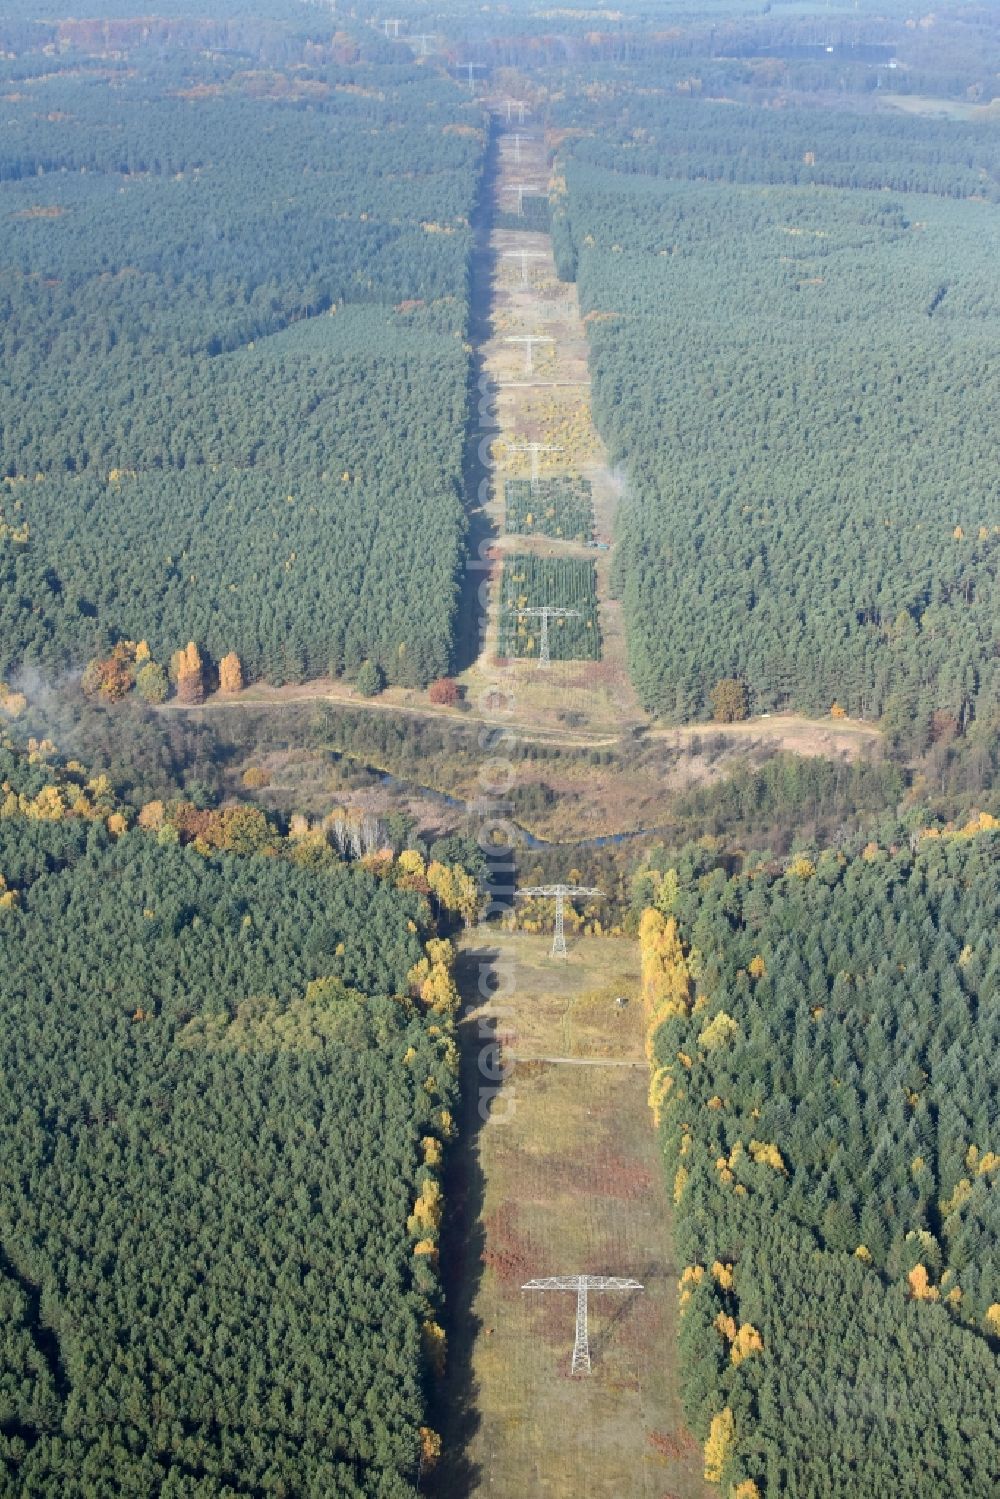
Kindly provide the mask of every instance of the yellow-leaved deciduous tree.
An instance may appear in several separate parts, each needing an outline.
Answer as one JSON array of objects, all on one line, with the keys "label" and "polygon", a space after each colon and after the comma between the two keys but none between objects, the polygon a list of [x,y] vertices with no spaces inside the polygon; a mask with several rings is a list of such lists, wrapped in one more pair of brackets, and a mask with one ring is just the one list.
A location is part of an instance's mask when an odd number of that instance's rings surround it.
[{"label": "yellow-leaved deciduous tree", "polygon": [[732,1343],[730,1354],[731,1360],[734,1366],[739,1366],[749,1355],[763,1350],[763,1341],[759,1330],[750,1323],[745,1323],[740,1326]]},{"label": "yellow-leaved deciduous tree", "polygon": [[736,1021],[724,1011],[719,1011],[700,1033],[698,1037],[698,1043],[704,1050],[711,1051],[732,1041],[739,1032],[739,1027]]},{"label": "yellow-leaved deciduous tree", "polygon": [[987,1309],[984,1319],[986,1326],[990,1333],[1000,1338],[1000,1303],[993,1303]]},{"label": "yellow-leaved deciduous tree", "polygon": [[758,979],[765,977],[767,972],[766,963],[763,957],[758,954],[753,957],[748,967],[748,971],[751,977]]},{"label": "yellow-leaved deciduous tree", "polygon": [[966,1153],[965,1162],[969,1171],[977,1175],[984,1175],[997,1170],[1000,1166],[1000,1155],[990,1150],[985,1151],[981,1156],[978,1147],[974,1144],[970,1144]]},{"label": "yellow-leaved deciduous tree", "polygon": [[171,658],[169,675],[175,684],[177,696],[180,701],[191,704],[201,703],[204,696],[204,667],[198,648],[194,641],[190,641],[186,647],[174,653]]},{"label": "yellow-leaved deciduous tree", "polygon": [[0,681],[0,710],[12,719],[17,717],[27,708],[27,697],[22,693],[13,691],[4,683]]},{"label": "yellow-leaved deciduous tree", "polygon": [[679,1301],[679,1310],[683,1312],[695,1289],[703,1280],[705,1273],[704,1267],[699,1264],[694,1264],[685,1267],[678,1281]]},{"label": "yellow-leaved deciduous tree", "polygon": [[416,1238],[438,1238],[443,1211],[443,1196],[440,1184],[434,1177],[427,1177],[423,1183],[412,1212],[407,1221],[408,1232]]},{"label": "yellow-leaved deciduous tree", "polygon": [[62,792],[58,786],[50,785],[42,788],[34,799],[25,808],[25,814],[29,819],[43,821],[60,821],[65,816],[67,809]]},{"label": "yellow-leaved deciduous tree", "polygon": [[456,908],[467,928],[475,924],[479,918],[483,902],[479,884],[476,877],[457,865],[453,871],[456,891]]},{"label": "yellow-leaved deciduous tree", "polygon": [[442,1450],[442,1437],[432,1429],[422,1425],[419,1429],[420,1445],[420,1463],[422,1472],[429,1472],[436,1466],[440,1458]]},{"label": "yellow-leaved deciduous tree", "polygon": [[652,1059],[654,1033],[662,1021],[672,1016],[689,1015],[692,1002],[692,979],[678,931],[676,919],[653,908],[647,908],[642,915],[639,928],[642,981],[642,995],[646,1016],[647,1038],[646,1044],[647,1056]]},{"label": "yellow-leaved deciduous tree", "polygon": [[447,1341],[445,1332],[435,1321],[428,1319],[422,1326],[422,1340],[425,1354],[429,1364],[436,1376],[440,1378],[444,1372],[447,1350]]},{"label": "yellow-leaved deciduous tree", "polygon": [[220,691],[225,694],[235,694],[242,690],[244,683],[242,666],[239,656],[234,652],[230,652],[221,659],[219,666]]},{"label": "yellow-leaved deciduous tree", "polygon": [[460,997],[453,978],[454,948],[448,939],[430,939],[425,947],[425,955],[408,973],[408,982],[412,990],[428,1008],[437,1013],[453,1015],[460,1006]]},{"label": "yellow-leaved deciduous tree", "polygon": [[451,869],[440,861],[434,860],[429,863],[426,870],[426,879],[431,890],[442,908],[448,910],[455,910],[456,896],[453,874]]},{"label": "yellow-leaved deciduous tree", "polygon": [[737,1336],[737,1324],[735,1318],[720,1310],[714,1320],[714,1326],[726,1342],[732,1344]]},{"label": "yellow-leaved deciduous tree", "polygon": [[0,908],[11,908],[16,904],[18,897],[18,892],[14,889],[10,888],[4,876],[0,873]]},{"label": "yellow-leaved deciduous tree", "polygon": [[423,1138],[421,1142],[425,1165],[435,1167],[441,1164],[443,1157],[443,1150],[441,1142],[433,1136],[428,1136]]},{"label": "yellow-leaved deciduous tree", "polygon": [[723,1290],[732,1290],[734,1283],[734,1264],[727,1262],[723,1263],[717,1260],[712,1263],[711,1272],[716,1282]]},{"label": "yellow-leaved deciduous tree", "polygon": [[432,892],[445,910],[458,913],[467,927],[473,925],[479,914],[481,896],[477,880],[459,865],[447,866],[439,861],[432,861],[426,868],[426,880]]},{"label": "yellow-leaved deciduous tree", "polygon": [[786,1167],[777,1144],[751,1139],[749,1143],[749,1151],[755,1163],[766,1165],[786,1175]]},{"label": "yellow-leaved deciduous tree", "polygon": [[165,818],[165,806],[162,800],[157,799],[144,804],[139,813],[138,818],[138,825],[148,831],[158,831],[163,826]]},{"label": "yellow-leaved deciduous tree", "polygon": [[425,865],[423,857],[418,851],[407,849],[398,854],[397,867],[401,874],[408,877],[421,878],[425,876]]},{"label": "yellow-leaved deciduous tree", "polygon": [[923,1264],[919,1263],[908,1272],[907,1279],[909,1286],[910,1299],[932,1301],[937,1301],[941,1298],[939,1288],[930,1284],[927,1270]]},{"label": "yellow-leaved deciduous tree", "polygon": [[755,1481],[751,1479],[746,1479],[730,1488],[730,1499],[760,1499],[760,1491]]},{"label": "yellow-leaved deciduous tree", "polygon": [[679,877],[676,869],[671,867],[664,871],[658,878],[658,887],[654,902],[655,908],[665,915],[669,915],[677,899],[679,892]]},{"label": "yellow-leaved deciduous tree", "polygon": [[674,1078],[668,1066],[661,1066],[654,1070],[651,1077],[648,1095],[648,1104],[653,1115],[654,1126],[658,1128],[661,1123],[663,1108],[669,1094],[674,1085]]},{"label": "yellow-leaved deciduous tree", "polygon": [[707,1482],[721,1483],[735,1438],[735,1421],[730,1407],[726,1407],[712,1418],[709,1434],[704,1445],[704,1476]]}]

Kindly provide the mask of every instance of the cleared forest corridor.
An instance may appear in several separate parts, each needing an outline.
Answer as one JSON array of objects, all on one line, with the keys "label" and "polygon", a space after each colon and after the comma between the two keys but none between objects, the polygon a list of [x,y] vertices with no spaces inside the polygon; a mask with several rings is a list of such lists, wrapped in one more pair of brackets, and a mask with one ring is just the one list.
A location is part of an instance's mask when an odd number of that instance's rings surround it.
[{"label": "cleared forest corridor", "polygon": [[[446,1192],[450,1213],[441,1255],[448,1277],[448,1373],[441,1401],[444,1456],[432,1490],[443,1499],[551,1497],[555,1499],[691,1499],[704,1493],[701,1449],[682,1424],[676,1369],[677,1279],[664,1174],[647,1104],[637,945],[621,938],[574,939],[565,963],[550,957],[551,938],[501,932],[484,948],[482,927],[465,938],[457,975],[464,1002],[461,1024],[464,1115]],[[538,226],[538,196],[524,197],[524,227],[517,227],[518,183],[534,184],[544,201],[550,171],[540,129],[504,124],[495,179],[489,335],[476,354],[494,392],[497,423],[488,511],[493,536],[489,621],[480,659],[468,674],[471,697],[495,678],[498,655],[512,661],[520,712],[557,723],[570,711],[593,728],[642,719],[628,683],[618,606],[609,597],[609,542],[618,489],[591,419],[586,337],[573,287],[557,281],[550,236]],[[524,660],[498,648],[500,632],[514,633],[503,570],[516,555],[519,574],[527,557],[568,558],[596,568],[600,660],[553,659],[545,669],[526,643]],[[527,1296],[520,1288],[530,1278],[577,1274],[635,1277],[643,1291],[591,1299],[592,1374],[571,1378],[576,1299],[558,1292]],[[513,978],[500,1005],[484,1000],[484,978],[497,963]],[[589,519],[571,506],[583,495],[593,506]]]},{"label": "cleared forest corridor", "polygon": [[[552,1497],[556,1499],[693,1499],[704,1494],[700,1447],[683,1426],[676,1372],[677,1265],[670,1240],[670,1210],[658,1148],[647,1105],[636,943],[620,938],[575,939],[565,963],[550,959],[550,937],[499,934],[493,949],[471,932],[460,957],[458,976],[465,1003],[461,1025],[464,1115],[449,1194],[452,1217],[442,1255],[449,1272],[449,1373],[444,1398],[444,1463],[434,1491],[443,1499]],[[581,1273],[635,1277],[645,1289],[625,1297],[594,1297],[590,1305],[591,1376],[570,1377],[576,1301],[566,1294],[525,1295],[520,1286],[533,1277]],[[480,998],[480,975],[496,960],[515,977],[500,1013]],[[505,1076],[483,1122],[484,1055],[500,1044]],[[624,1010],[614,1003],[619,992],[630,997]]]},{"label": "cleared forest corridor", "polygon": [[[505,123],[499,137],[489,238],[489,315],[476,356],[491,393],[497,428],[492,444],[490,497],[486,507],[493,556],[489,618],[479,658],[463,676],[471,700],[490,685],[497,656],[513,661],[520,711],[537,724],[585,724],[590,731],[619,731],[629,723],[648,723],[629,682],[620,607],[610,591],[611,536],[622,484],[608,467],[606,451],[592,420],[586,335],[574,286],[558,280],[550,235],[544,227],[550,167],[540,127]],[[552,666],[539,669],[537,622],[515,620],[504,608],[521,585],[504,582],[503,568],[516,557],[522,568],[528,558],[544,569],[563,566],[576,577],[594,572],[598,649],[587,656],[570,646],[563,652],[560,637],[573,621],[552,621]],[[579,640],[585,652],[591,644],[584,620]],[[512,649],[517,628],[522,630],[522,646]],[[529,582],[520,596],[532,602]]]}]

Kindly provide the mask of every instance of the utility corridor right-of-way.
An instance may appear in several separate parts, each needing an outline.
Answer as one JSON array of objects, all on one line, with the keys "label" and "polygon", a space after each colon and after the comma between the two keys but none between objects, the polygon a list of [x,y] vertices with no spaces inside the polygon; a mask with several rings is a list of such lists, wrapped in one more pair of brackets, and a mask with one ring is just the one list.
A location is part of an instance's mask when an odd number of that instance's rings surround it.
[{"label": "utility corridor right-of-way", "polygon": [[[574,285],[559,281],[546,220],[551,169],[544,133],[528,114],[521,120],[515,107],[508,122],[505,101],[497,101],[493,109],[500,126],[492,208],[489,335],[478,352],[491,394],[498,428],[492,445],[490,497],[486,508],[492,532],[489,618],[479,659],[467,675],[470,698],[490,685],[498,656],[506,658],[515,677],[518,703],[533,721],[620,732],[623,726],[648,723],[629,680],[620,605],[611,595],[610,574],[614,518],[623,485],[608,465],[606,451],[592,419],[587,340]],[[596,577],[596,623],[600,642],[598,659],[577,658],[560,648],[560,635],[568,622],[554,614],[542,620],[533,598],[521,623],[534,640],[525,659],[514,659],[502,638],[503,569],[516,557],[555,563],[562,559],[594,568]],[[543,668],[538,657],[547,637],[551,640],[550,665]],[[522,491],[519,509],[509,502],[512,483]],[[566,524],[562,525],[562,493],[570,497]]]},{"label": "utility corridor right-of-way", "polygon": [[[448,1296],[449,1369],[441,1400],[443,1462],[430,1483],[441,1499],[703,1499],[702,1450],[685,1427],[679,1399],[676,1340],[678,1277],[670,1236],[670,1204],[647,1098],[637,943],[624,938],[570,937],[567,957],[553,957],[551,938],[490,927],[465,934],[456,972],[464,1003],[460,1025],[463,1117],[448,1184],[449,1221],[441,1251]],[[490,337],[479,351],[499,412],[489,510],[493,532],[489,624],[477,672],[486,686],[496,664],[503,567],[513,556],[595,560],[602,649],[597,662],[530,656],[509,666],[520,705],[544,720],[579,711],[590,726],[642,720],[627,678],[620,618],[608,586],[611,527],[618,491],[591,419],[586,339],[574,289],[556,277],[551,240],[543,226],[550,167],[542,130],[499,102],[493,106],[502,128],[491,240],[493,272]],[[590,524],[574,535],[550,535],[506,513],[512,478],[533,514],[559,490],[546,480],[587,481],[593,508]],[[573,1356],[578,1298],[553,1289],[524,1290],[528,1284],[583,1276],[614,1280],[617,1295],[593,1295],[589,1308],[589,1374]]]},{"label": "utility corridor right-of-way", "polygon": [[[480,930],[463,938],[456,975],[465,1001],[460,1024],[463,1114],[448,1190],[453,1219],[442,1248],[448,1303],[449,1371],[442,1395],[444,1452],[433,1491],[443,1499],[703,1499],[702,1450],[683,1424],[677,1367],[678,1265],[670,1237],[671,1212],[662,1161],[648,1106],[637,944],[626,938],[570,937],[566,960],[551,957],[551,936],[497,932],[493,942]],[[524,1291],[528,1282],[580,1275],[634,1279],[643,1289],[591,1298],[589,1312],[590,1373],[572,1373],[576,1301],[569,1293]],[[493,1002],[482,997],[483,976],[494,970],[505,992]]]}]

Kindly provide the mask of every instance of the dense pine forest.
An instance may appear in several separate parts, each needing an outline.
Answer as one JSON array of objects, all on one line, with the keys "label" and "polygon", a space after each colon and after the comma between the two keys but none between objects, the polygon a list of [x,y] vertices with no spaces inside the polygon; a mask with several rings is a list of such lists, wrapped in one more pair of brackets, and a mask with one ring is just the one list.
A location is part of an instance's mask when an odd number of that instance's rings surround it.
[{"label": "dense pine forest", "polygon": [[[995,474],[1000,292],[1000,26],[988,3],[918,13],[902,0],[817,5],[627,0],[613,10],[415,0],[400,20],[303,0],[167,0],[146,17],[124,0],[71,19],[60,0],[9,0],[0,22],[0,1499],[226,1496],[522,1499],[471,1457],[477,1425],[573,1484],[553,1409],[644,1408],[605,1452],[583,1419],[587,1461],[637,1462],[653,1490],[721,1499],[993,1496],[1000,1472],[1000,1152],[996,1108],[1000,1015],[1000,509]],[[517,1302],[521,1277],[556,1268],[555,1249],[645,1279],[641,1302],[597,1312],[589,1386],[529,1374],[552,1327]],[[528,326],[553,345],[538,378],[581,391],[572,419],[593,441],[532,484],[483,458],[534,434],[532,400],[488,350]],[[489,1108],[498,1095],[539,1126],[518,1136],[509,1194],[491,1215]],[[566,880],[600,892],[567,906],[568,963],[549,962],[555,902],[513,891]],[[496,1025],[484,978],[503,944],[519,958]],[[535,1182],[551,1201],[556,1240],[515,1226]],[[504,1409],[487,1409],[470,1342],[504,1373]],[[634,1092],[643,1166],[623,1108],[592,1116],[610,1083]],[[506,1322],[477,1314],[479,1288],[507,1275]],[[539,273],[513,284],[501,267],[522,232]],[[510,171],[513,128],[531,176],[519,213]],[[656,1352],[628,1341],[642,1315]],[[551,668],[539,671],[545,606]]]},{"label": "dense pine forest", "polygon": [[441,75],[397,61],[259,69],[218,54],[146,55],[137,68],[95,61],[53,70],[47,56],[0,63],[7,89],[0,159],[0,210],[5,226],[0,298],[0,674],[25,665],[53,674],[100,655],[121,637],[144,641],[162,665],[192,638],[214,662],[235,651],[247,678],[280,682],[355,670],[369,658],[389,681],[423,683],[447,670],[463,541],[462,453],[467,377],[468,258],[483,146],[482,112]]},{"label": "dense pine forest", "polygon": [[402,859],[394,879],[342,863],[323,839],[283,845],[253,808],[211,816],[156,803],[135,820],[104,779],[60,763],[51,746],[16,747],[0,746],[0,942],[0,1068],[2,1072],[0,1303],[4,1306],[0,1402],[0,1489],[23,1496],[165,1492],[409,1495],[436,1442],[425,1417],[428,1386],[442,1357],[436,1242],[441,1209],[438,1170],[456,1096],[447,944],[434,940],[425,891],[449,895],[419,859]]},{"label": "dense pine forest", "polygon": [[995,1493],[1000,1387],[996,1355],[1000,1324],[995,1079],[1000,1020],[995,932],[1000,914],[1000,822],[983,816],[962,828],[916,830],[903,842],[793,857],[779,866],[749,862],[735,878],[696,854],[678,867],[661,867],[641,930],[654,1107],[673,1185],[682,1313],[680,1341],[687,1408],[716,1478],[772,1495]]},{"label": "dense pine forest", "polygon": [[589,106],[596,117],[582,137],[564,143],[555,240],[563,273],[576,278],[589,324],[596,415],[614,456],[627,464],[629,488],[619,525],[618,581],[627,611],[634,681],[648,707],[674,719],[708,716],[719,681],[742,683],[746,713],[784,708],[878,718],[912,750],[925,749],[942,726],[956,733],[996,712],[1000,518],[988,463],[998,320],[993,248],[1000,233],[995,129],[801,111],[764,111],[616,96],[601,108],[581,99],[556,107],[553,121],[565,129]]}]

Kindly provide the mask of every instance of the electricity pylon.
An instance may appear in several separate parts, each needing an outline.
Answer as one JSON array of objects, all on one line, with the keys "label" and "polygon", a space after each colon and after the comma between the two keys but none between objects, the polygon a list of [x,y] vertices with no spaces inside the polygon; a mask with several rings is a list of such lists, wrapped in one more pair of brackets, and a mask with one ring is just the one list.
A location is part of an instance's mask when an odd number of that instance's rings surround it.
[{"label": "electricity pylon", "polygon": [[519,133],[514,133],[511,138],[513,142],[514,150],[514,159],[516,164],[520,164],[521,158],[521,137]]},{"label": "electricity pylon", "polygon": [[564,932],[564,901],[575,897],[604,898],[604,893],[595,888],[557,884],[548,886],[522,887],[515,891],[515,895],[548,898],[555,898],[556,906],[554,939],[551,953],[552,957],[566,957],[567,953]]},{"label": "electricity pylon", "polygon": [[522,1291],[544,1291],[577,1292],[576,1332],[571,1367],[571,1375],[589,1375],[591,1371],[588,1320],[588,1293],[593,1292],[602,1293],[640,1291],[644,1289],[640,1282],[626,1278],[584,1275],[561,1276],[531,1280],[522,1287]]},{"label": "electricity pylon", "polygon": [[523,200],[525,192],[539,194],[541,191],[537,184],[521,183],[512,183],[503,187],[502,192],[516,192],[518,196],[518,200],[517,217],[523,217]]},{"label": "electricity pylon", "polygon": [[[574,609],[546,606],[527,608],[516,610],[518,617],[539,617],[541,621],[541,630],[539,660],[539,667],[543,669],[551,666],[549,627],[549,619],[556,618],[580,617],[580,611]],[[561,933],[561,907],[557,907],[557,925]]]},{"label": "electricity pylon", "polygon": [[519,123],[524,123],[526,111],[529,107],[525,101],[509,99],[505,100],[506,110],[506,117],[507,123],[510,123],[512,118],[512,109],[518,109],[518,119]]},{"label": "electricity pylon", "polygon": [[528,453],[531,457],[531,476],[530,483],[532,492],[537,493],[540,474],[540,454],[544,452],[563,452],[561,446],[532,441],[524,444],[520,447],[511,447],[508,451],[518,454]]},{"label": "electricity pylon", "polygon": [[399,39],[399,29],[402,19],[392,18],[384,20],[384,33],[386,38],[390,38],[390,32],[389,27],[393,28],[391,35],[392,39]]},{"label": "electricity pylon", "polygon": [[419,44],[419,50],[418,55],[422,57],[428,57],[432,51],[437,49],[430,44],[435,43],[437,39],[436,34],[417,34],[410,38],[410,41]]},{"label": "electricity pylon", "polygon": [[474,70],[485,71],[486,65],[469,62],[463,66],[467,67],[470,93],[475,94],[475,87]]},{"label": "electricity pylon", "polygon": [[521,336],[507,336],[505,342],[525,344],[525,373],[530,374],[534,373],[533,356],[534,345],[546,342],[554,342],[553,337],[540,335],[525,335]]},{"label": "electricity pylon", "polygon": [[522,275],[521,282],[523,286],[529,285],[527,270],[527,260],[544,260],[549,257],[543,252],[533,252],[525,250],[504,251],[504,258],[520,259]]}]

